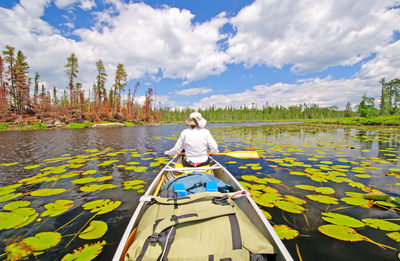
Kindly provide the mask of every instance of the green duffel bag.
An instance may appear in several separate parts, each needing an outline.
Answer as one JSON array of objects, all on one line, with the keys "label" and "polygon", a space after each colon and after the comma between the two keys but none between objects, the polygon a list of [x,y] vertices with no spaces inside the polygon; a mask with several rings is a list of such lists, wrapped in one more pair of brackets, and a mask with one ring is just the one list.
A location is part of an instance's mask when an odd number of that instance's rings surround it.
[{"label": "green duffel bag", "polygon": [[150,205],[144,214],[139,224],[135,240],[125,256],[125,260],[167,260],[171,261],[186,260],[201,260],[205,261],[214,260],[262,260],[266,257],[273,257],[275,252],[271,243],[267,240],[228,196],[218,192],[202,192],[179,198],[166,198],[156,197],[154,203]]}]

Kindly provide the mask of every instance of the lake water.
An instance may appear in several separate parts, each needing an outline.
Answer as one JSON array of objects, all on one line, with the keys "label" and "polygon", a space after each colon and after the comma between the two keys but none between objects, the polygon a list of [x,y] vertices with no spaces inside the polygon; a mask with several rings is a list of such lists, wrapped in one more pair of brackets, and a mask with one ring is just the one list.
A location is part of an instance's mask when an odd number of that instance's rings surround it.
[{"label": "lake water", "polygon": [[[253,123],[248,127],[246,123],[234,124],[211,124],[207,126],[219,144],[220,150],[259,150],[265,158],[254,160],[234,159],[216,155],[217,160],[227,167],[250,191],[273,226],[283,225],[290,229],[284,243],[295,260],[398,260],[400,245],[395,239],[399,237],[399,207],[392,201],[400,195],[399,141],[399,130],[394,128],[349,128],[300,124],[266,123]],[[173,146],[179,134],[186,126],[180,125],[92,129],[0,132],[0,231],[0,255],[8,251],[8,257],[19,254],[33,260],[60,260],[68,254],[77,256],[97,248],[100,252],[96,260],[111,260],[120,238],[138,203],[139,198],[166,161],[163,152]],[[363,224],[341,234],[352,235],[353,242],[342,240],[342,236],[328,231],[328,225],[339,221],[326,221],[331,214],[339,214],[356,219]],[[364,201],[353,199],[376,190],[387,194],[386,203],[375,200]],[[42,244],[34,250],[24,251],[22,242],[40,242],[41,237],[51,238],[48,243]],[[100,230],[99,235],[89,235],[88,229]],[[349,221],[345,221],[345,227],[350,227]],[[5,259],[7,255],[3,254],[0,258]]]}]

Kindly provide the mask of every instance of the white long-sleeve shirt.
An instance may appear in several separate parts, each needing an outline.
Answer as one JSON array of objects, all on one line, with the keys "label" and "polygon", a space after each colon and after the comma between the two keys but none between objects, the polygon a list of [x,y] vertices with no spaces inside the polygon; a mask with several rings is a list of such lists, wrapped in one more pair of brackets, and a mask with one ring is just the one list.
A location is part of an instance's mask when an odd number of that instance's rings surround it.
[{"label": "white long-sleeve shirt", "polygon": [[198,163],[205,162],[208,157],[207,153],[207,149],[210,148],[210,154],[218,154],[218,146],[216,142],[212,136],[209,130],[202,128],[194,127],[196,128],[189,128],[182,131],[174,147],[170,150],[166,152],[169,155],[175,155],[180,153],[184,149],[187,160],[188,160],[194,163]]}]

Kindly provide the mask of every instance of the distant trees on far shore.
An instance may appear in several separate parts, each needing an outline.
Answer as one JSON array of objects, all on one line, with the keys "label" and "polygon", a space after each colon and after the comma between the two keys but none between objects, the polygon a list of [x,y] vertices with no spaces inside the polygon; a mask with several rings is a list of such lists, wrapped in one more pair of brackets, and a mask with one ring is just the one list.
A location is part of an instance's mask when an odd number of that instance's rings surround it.
[{"label": "distant trees on far shore", "polygon": [[[69,94],[64,90],[60,94],[55,86],[50,90],[46,89],[44,85],[40,83],[40,74],[36,71],[33,81],[29,76],[29,67],[26,56],[20,51],[16,52],[14,47],[7,45],[0,56],[0,121],[12,122],[21,121],[25,118],[29,118],[34,123],[36,118],[40,121],[44,119],[57,119],[63,122],[102,121],[138,121],[155,122],[160,120],[160,115],[153,106],[152,87],[147,90],[144,104],[139,104],[135,99],[136,90],[141,85],[137,81],[132,96],[130,88],[126,96],[127,74],[123,64],[117,64],[113,87],[108,93],[105,86],[107,75],[104,65],[100,58],[96,63],[97,74],[92,88],[89,92],[89,97],[85,97],[82,84],[75,81],[79,72],[79,64],[78,57],[73,53],[67,58],[67,62],[64,66]],[[29,92],[33,88],[33,95]]]}]

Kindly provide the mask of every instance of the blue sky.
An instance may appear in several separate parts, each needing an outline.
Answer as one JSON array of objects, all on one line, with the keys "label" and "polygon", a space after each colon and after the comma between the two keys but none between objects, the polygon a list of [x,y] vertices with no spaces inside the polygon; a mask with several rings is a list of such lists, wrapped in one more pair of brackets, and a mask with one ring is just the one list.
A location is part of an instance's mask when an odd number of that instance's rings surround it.
[{"label": "blue sky", "polygon": [[354,106],[359,103],[362,94],[376,98],[379,104],[380,88],[379,80],[384,77],[388,80],[400,77],[400,12],[398,0],[366,0],[357,2],[344,0],[201,0],[138,1],[118,0],[1,0],[0,8],[0,48],[8,44],[23,52],[28,58],[31,75],[39,71],[41,83],[49,90],[56,86],[59,91],[66,88],[67,82],[63,67],[68,56],[74,51],[79,60],[79,72],[77,81],[82,83],[87,94],[95,81],[95,64],[98,59],[103,59],[108,76],[107,87],[111,88],[117,63],[124,64],[129,80],[126,88],[133,88],[137,81],[141,82],[136,99],[142,101],[147,88],[152,88],[157,106],[188,107],[230,106],[237,107],[254,104],[258,106],[273,105],[317,104],[321,106],[338,106],[343,109],[348,101]]}]

